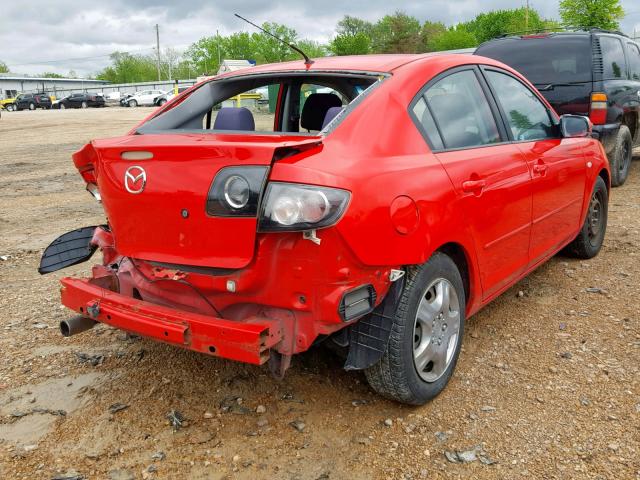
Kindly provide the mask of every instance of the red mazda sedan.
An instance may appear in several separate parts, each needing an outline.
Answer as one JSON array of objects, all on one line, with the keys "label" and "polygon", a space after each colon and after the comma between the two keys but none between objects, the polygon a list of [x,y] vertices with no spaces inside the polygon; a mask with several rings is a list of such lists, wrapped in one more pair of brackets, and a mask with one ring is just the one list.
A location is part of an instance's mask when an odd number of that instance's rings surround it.
[{"label": "red mazda sedan", "polygon": [[581,258],[594,257],[602,247],[607,221],[610,169],[600,143],[590,137],[590,120],[577,116],[558,116],[544,99],[520,74],[495,60],[465,55],[383,55],[321,58],[310,64],[299,62],[260,66],[206,80],[170,101],[124,137],[92,141],[72,157],[91,194],[104,205],[106,224],[82,228],[59,237],[44,252],[39,272],[48,273],[88,259],[99,248],[104,258],[88,278],[62,278],[62,302],[79,315],[60,324],[63,335],[74,335],[100,322],[143,336],[215,356],[257,364],[268,362],[275,375],[283,375],[293,355],[321,342],[335,342],[347,352],[345,369],[363,369],[372,387],[382,395],[408,404],[422,404],[441,392],[453,373],[461,346],[466,319],[559,251]]}]

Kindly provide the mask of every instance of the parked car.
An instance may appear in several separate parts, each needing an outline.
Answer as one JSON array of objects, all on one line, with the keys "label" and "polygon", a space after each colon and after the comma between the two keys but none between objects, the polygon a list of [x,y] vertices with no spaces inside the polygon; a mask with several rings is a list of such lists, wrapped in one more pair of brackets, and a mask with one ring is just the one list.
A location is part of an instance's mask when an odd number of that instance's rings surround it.
[{"label": "parked car", "polygon": [[16,98],[15,97],[13,98],[8,98],[1,100],[0,101],[0,109],[4,109],[8,111],[15,111],[16,109],[15,102]]},{"label": "parked car", "polygon": [[17,96],[14,103],[14,108],[19,111],[27,109],[30,110],[34,110],[38,108],[47,109],[51,109],[52,103],[50,96],[46,93],[24,93]]},{"label": "parked car", "polygon": [[130,107],[145,106],[150,106],[154,105],[154,100],[161,95],[165,94],[166,92],[159,90],[145,90],[137,92],[130,97],[127,101],[126,105]]},{"label": "parked car", "polygon": [[100,107],[105,107],[105,100],[102,95],[81,93],[75,93],[54,102],[52,106],[55,109],[77,108]]},{"label": "parked car", "polygon": [[[215,356],[257,364],[268,362],[275,375],[283,375],[293,355],[321,342],[333,342],[349,350],[345,369],[363,369],[371,386],[382,395],[409,404],[423,404],[443,390],[452,375],[460,351],[466,319],[561,250],[582,260],[595,256],[601,248],[606,230],[610,171],[601,143],[591,137],[591,123],[585,116],[559,115],[524,77],[500,62],[475,56],[454,54],[342,57],[321,58],[303,68],[302,62],[266,65],[202,82],[185,95],[182,101],[165,105],[123,137],[91,141],[72,157],[91,194],[102,203],[108,220],[104,225],[85,227],[62,235],[43,252],[39,272],[44,274],[85,261],[99,248],[104,258],[88,278],[62,278],[62,302],[79,316],[61,322],[63,335],[74,335],[100,322],[160,341]],[[269,85],[274,88],[273,123],[257,123],[246,107],[217,107],[233,95]],[[305,97],[301,92],[330,88]]]},{"label": "parked car", "polygon": [[488,41],[477,48],[476,54],[502,61],[524,74],[541,92],[559,114],[573,114],[589,116],[594,126],[594,132],[603,144],[612,168],[612,186],[618,186],[624,183],[628,175],[632,158],[633,145],[640,145],[640,46],[631,39],[619,33],[593,29],[589,31],[512,36]]},{"label": "parked car", "polygon": [[162,106],[177,95],[182,93],[190,88],[190,86],[183,87],[178,87],[176,95],[173,90],[170,92],[165,93],[159,96],[154,99],[154,105],[158,106]]},{"label": "parked car", "polygon": [[122,94],[119,101],[120,105],[125,107],[128,106],[128,100],[133,97],[133,94]]}]

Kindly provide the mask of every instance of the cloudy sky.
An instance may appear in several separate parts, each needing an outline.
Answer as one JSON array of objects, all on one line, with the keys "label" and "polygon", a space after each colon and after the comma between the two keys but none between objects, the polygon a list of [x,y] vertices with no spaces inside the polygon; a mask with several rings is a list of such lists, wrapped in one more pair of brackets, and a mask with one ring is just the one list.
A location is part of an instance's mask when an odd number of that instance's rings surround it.
[{"label": "cloudy sky", "polygon": [[[494,9],[509,8],[524,4],[524,0],[425,0],[421,1],[355,0],[326,0],[322,2],[307,2],[296,0],[283,0],[271,2],[252,0],[113,0],[109,2],[90,2],[74,0],[30,0],[16,1],[6,0],[0,16],[0,59],[9,65],[13,72],[35,74],[50,71],[65,74],[72,69],[80,75],[95,73],[108,64],[108,54],[117,50],[135,53],[151,53],[155,42],[154,24],[160,24],[161,48],[169,46],[181,50],[203,36],[215,34],[218,29],[221,35],[251,28],[232,15],[237,12],[258,23],[269,21],[288,24],[296,29],[302,37],[326,42],[333,36],[336,22],[346,14],[373,20],[399,9],[422,20],[441,21],[448,25],[471,19],[480,12]],[[636,0],[621,0],[627,15],[621,25],[625,33],[632,34],[635,28],[640,36],[640,2]],[[532,0],[529,4],[545,17],[558,18],[558,0]]]}]

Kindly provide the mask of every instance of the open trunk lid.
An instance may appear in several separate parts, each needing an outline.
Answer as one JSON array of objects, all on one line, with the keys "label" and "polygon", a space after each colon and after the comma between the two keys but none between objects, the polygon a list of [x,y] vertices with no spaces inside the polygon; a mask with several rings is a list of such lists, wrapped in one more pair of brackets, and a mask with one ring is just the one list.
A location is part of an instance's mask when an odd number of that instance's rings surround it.
[{"label": "open trunk lid", "polygon": [[276,150],[320,143],[321,138],[284,135],[197,134],[181,133],[177,134],[134,135],[92,142],[74,155],[74,162],[85,179],[95,176],[109,224],[113,232],[118,252],[126,256],[162,263],[206,267],[234,269],[245,267],[254,256],[257,221],[256,217],[213,217],[206,213],[207,196],[215,176],[225,166],[270,166]]}]

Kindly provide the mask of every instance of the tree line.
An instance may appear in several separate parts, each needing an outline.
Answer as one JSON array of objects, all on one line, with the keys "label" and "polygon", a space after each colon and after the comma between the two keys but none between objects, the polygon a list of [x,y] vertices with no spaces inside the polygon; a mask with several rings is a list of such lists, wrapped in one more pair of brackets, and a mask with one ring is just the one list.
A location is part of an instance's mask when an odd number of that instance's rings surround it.
[{"label": "tree line", "polygon": [[[593,27],[614,30],[619,28],[618,21],[625,16],[618,0],[560,0],[559,7],[561,21],[543,18],[535,9],[525,7],[513,9],[497,10],[479,14],[473,20],[448,26],[441,22],[422,21],[399,10],[374,22],[346,15],[337,23],[334,37],[325,44],[302,38],[295,29],[282,24],[266,22],[261,27],[288,43],[295,44],[313,58],[331,55],[354,55],[378,53],[420,53],[470,48],[501,35],[560,30],[564,28],[585,29]],[[242,31],[225,36],[218,34],[201,38],[185,50],[182,54],[171,48],[162,51],[160,57],[160,79],[191,78],[203,74],[216,74],[223,59],[244,59],[262,63],[271,63],[297,59],[299,55],[285,45],[263,32],[250,33]],[[126,52],[115,52],[110,56],[111,64],[94,77],[118,84],[158,80],[157,54],[133,54]],[[9,70],[0,61],[0,72]],[[57,76],[51,73],[44,73],[48,76]]]}]

